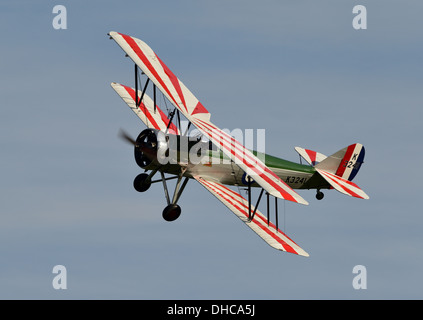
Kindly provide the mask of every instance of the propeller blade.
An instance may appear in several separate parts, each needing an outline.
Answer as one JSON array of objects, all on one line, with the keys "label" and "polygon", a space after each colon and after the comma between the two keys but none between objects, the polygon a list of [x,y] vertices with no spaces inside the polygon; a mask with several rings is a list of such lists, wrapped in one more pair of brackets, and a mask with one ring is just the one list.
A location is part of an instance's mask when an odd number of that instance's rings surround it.
[{"label": "propeller blade", "polygon": [[121,128],[119,132],[119,137],[124,140],[125,140],[133,145],[136,145],[136,141],[123,130]]}]

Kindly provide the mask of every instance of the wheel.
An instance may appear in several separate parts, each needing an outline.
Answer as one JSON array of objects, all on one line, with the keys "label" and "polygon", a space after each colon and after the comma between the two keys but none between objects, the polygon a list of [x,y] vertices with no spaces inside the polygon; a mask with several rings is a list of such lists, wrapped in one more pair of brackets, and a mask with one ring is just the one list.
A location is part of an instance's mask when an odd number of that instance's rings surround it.
[{"label": "wheel", "polygon": [[324,193],[320,191],[317,191],[316,198],[318,200],[322,200],[324,197]]},{"label": "wheel", "polygon": [[181,209],[179,205],[175,204],[170,204],[163,210],[163,214],[162,215],[165,220],[170,222],[175,220],[179,217],[181,213]]},{"label": "wheel", "polygon": [[137,175],[136,178],[134,180],[133,185],[136,191],[140,192],[144,192],[148,190],[149,189],[151,185],[151,181],[147,180],[148,176],[148,174],[144,173]]}]

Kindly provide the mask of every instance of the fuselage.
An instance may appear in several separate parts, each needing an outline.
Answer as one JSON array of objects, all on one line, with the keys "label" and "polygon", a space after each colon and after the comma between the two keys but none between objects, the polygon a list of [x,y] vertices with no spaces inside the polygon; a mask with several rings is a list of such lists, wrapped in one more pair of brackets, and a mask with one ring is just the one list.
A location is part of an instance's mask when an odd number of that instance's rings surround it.
[{"label": "fuselage", "polygon": [[[195,175],[200,176],[207,180],[210,180],[227,185],[244,186],[248,185],[248,178],[243,170],[221,152],[212,151],[208,161],[192,165],[188,164],[186,174],[188,176],[194,176]],[[265,154],[258,154],[257,152],[253,151],[255,155],[264,160],[265,165],[271,169],[275,174],[292,188],[300,189],[307,185],[307,182],[313,177],[315,170],[313,167],[292,162]],[[252,187],[258,187],[260,186],[253,182]]]},{"label": "fuselage", "polygon": [[[148,169],[157,169],[165,173],[173,174],[177,175],[181,173],[181,169],[185,168],[183,175],[191,178],[198,176],[204,179],[227,185],[242,186],[248,186],[248,178],[243,170],[240,168],[220,150],[217,149],[212,143],[202,141],[199,139],[188,139],[184,142],[181,136],[167,135],[162,137],[158,137],[157,153],[153,162],[149,164]],[[250,151],[279,177],[284,182],[294,189],[324,189],[330,187],[327,183],[316,171],[313,166],[300,164],[262,153],[251,150]],[[251,187],[261,187],[257,184],[252,182]]]}]

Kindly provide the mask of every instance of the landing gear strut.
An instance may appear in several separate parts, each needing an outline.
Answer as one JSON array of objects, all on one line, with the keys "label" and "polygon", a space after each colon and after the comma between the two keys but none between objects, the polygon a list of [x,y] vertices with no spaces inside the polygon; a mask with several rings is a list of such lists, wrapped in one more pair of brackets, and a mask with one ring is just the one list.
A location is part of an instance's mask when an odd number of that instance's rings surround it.
[{"label": "landing gear strut", "polygon": [[163,211],[162,215],[165,220],[170,222],[176,220],[180,216],[181,212],[181,208],[177,203],[189,179],[190,178],[186,177],[181,186],[181,181],[186,168],[183,168],[177,178],[178,179],[176,185],[174,193],[172,200],[170,199],[167,186],[165,177],[163,172],[161,172],[162,180],[166,199],[168,204]]},{"label": "landing gear strut", "polygon": [[[143,192],[147,191],[150,187],[152,183],[158,182],[162,181],[166,199],[167,205],[163,211],[162,215],[165,220],[170,222],[176,220],[180,216],[181,212],[181,208],[177,203],[189,179],[187,176],[183,182],[182,181],[183,175],[187,168],[182,168],[178,176],[167,178],[165,177],[163,172],[160,170],[161,178],[162,179],[153,181],[151,179],[159,169],[157,168],[149,174],[143,173],[138,175],[134,180],[133,185],[135,189],[139,192]],[[172,198],[170,198],[166,182],[166,180],[177,179],[175,190]]]},{"label": "landing gear strut", "polygon": [[319,190],[318,190],[316,194],[316,199],[318,200],[322,200],[324,197],[324,193]]}]

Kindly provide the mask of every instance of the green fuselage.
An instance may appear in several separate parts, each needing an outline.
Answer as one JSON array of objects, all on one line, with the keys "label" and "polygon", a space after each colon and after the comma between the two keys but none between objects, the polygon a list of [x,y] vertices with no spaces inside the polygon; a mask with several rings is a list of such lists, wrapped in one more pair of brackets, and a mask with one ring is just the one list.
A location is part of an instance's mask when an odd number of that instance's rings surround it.
[{"label": "green fuselage", "polygon": [[[243,186],[247,186],[247,179],[244,172],[220,150],[214,150],[211,146],[201,157],[201,162],[197,157],[196,161],[191,161],[190,157],[185,153],[177,152],[177,160],[172,164],[161,165],[160,171],[172,174],[179,174],[181,171],[181,167],[185,167],[184,176],[188,177],[199,176],[205,179],[228,185]],[[284,182],[294,189],[325,189],[330,187],[326,181],[320,176],[312,166],[300,164],[269,155],[253,151],[251,152],[257,157]],[[252,183],[252,187],[260,187],[257,183]]]}]

